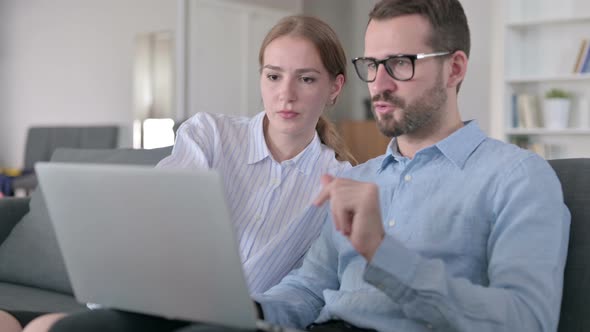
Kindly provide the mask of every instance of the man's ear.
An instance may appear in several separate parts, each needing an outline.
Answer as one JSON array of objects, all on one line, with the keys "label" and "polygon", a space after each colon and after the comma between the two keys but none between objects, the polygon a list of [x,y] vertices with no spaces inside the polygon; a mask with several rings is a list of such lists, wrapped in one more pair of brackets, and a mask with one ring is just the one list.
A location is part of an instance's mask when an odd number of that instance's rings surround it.
[{"label": "man's ear", "polygon": [[467,56],[464,52],[459,50],[453,53],[448,63],[450,67],[449,75],[448,77],[447,88],[455,88],[464,80],[466,73],[468,64],[468,60]]}]

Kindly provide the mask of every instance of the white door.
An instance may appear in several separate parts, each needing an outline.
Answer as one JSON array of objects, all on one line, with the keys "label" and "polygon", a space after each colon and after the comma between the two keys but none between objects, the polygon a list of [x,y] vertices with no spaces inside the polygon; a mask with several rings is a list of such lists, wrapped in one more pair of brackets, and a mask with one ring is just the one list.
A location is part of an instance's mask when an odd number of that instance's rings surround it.
[{"label": "white door", "polygon": [[292,13],[287,11],[221,0],[191,0],[188,4],[187,30],[186,37],[187,42],[186,77],[186,116],[190,116],[198,112],[208,112],[251,116],[263,110],[259,88],[259,73],[258,54],[260,45],[267,32],[279,19]]}]

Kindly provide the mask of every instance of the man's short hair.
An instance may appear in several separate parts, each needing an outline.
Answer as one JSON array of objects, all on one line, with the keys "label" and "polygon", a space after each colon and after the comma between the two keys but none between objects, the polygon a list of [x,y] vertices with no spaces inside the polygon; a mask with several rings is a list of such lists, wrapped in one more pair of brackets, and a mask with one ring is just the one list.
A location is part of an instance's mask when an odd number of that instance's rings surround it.
[{"label": "man's short hair", "polygon": [[423,16],[430,22],[432,29],[431,35],[426,42],[435,52],[442,51],[449,51],[453,52],[461,50],[469,57],[470,47],[470,32],[466,16],[463,8],[458,0],[383,0],[377,3],[369,15],[370,20],[384,20],[404,15],[410,15],[415,14]]}]

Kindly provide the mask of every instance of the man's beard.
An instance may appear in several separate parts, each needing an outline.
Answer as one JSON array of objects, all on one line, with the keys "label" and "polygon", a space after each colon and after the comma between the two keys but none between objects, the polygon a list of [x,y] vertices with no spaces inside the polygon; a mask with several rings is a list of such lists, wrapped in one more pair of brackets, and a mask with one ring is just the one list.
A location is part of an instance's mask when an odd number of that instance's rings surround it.
[{"label": "man's beard", "polygon": [[[397,108],[393,113],[383,114],[379,117],[375,114],[377,121],[377,126],[382,133],[388,137],[397,137],[406,134],[411,134],[430,127],[437,124],[441,116],[441,110],[448,98],[446,91],[443,85],[442,73],[439,74],[433,87],[427,90],[412,103],[407,104],[405,100],[400,97],[393,95],[388,91],[379,94],[372,97],[372,102],[381,101],[390,103]],[[402,111],[403,118],[399,120],[394,119],[394,113]]]}]

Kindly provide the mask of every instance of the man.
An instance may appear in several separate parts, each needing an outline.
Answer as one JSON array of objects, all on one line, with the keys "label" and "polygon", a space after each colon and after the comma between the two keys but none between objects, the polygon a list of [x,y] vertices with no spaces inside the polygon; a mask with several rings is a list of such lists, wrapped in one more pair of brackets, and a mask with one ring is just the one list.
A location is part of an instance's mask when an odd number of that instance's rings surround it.
[{"label": "man", "polygon": [[475,122],[461,122],[456,97],[467,68],[470,43],[468,24],[463,10],[458,0],[383,0],[371,11],[365,37],[365,56],[354,60],[357,73],[368,85],[378,126],[383,133],[393,138],[386,154],[352,169],[345,178],[323,177],[324,187],[315,204],[330,203],[331,215],[320,237],[307,254],[302,266],[264,294],[255,295],[266,320],[285,326],[303,328],[313,323],[312,328],[332,328],[341,330],[418,331],[553,331],[557,328],[568,239],[570,215],[563,202],[560,184],[550,166],[535,154],[486,137]]}]

